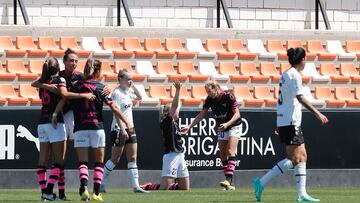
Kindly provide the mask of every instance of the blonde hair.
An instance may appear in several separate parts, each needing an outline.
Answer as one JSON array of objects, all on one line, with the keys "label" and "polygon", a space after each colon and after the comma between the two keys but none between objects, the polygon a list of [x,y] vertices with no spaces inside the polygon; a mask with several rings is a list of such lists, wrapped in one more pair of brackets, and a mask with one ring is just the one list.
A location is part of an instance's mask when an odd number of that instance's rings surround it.
[{"label": "blonde hair", "polygon": [[126,75],[124,74],[128,74],[129,73],[127,69],[124,68],[124,69],[119,70],[118,75],[118,81],[122,80],[120,79],[122,78]]},{"label": "blonde hair", "polygon": [[98,72],[101,68],[101,61],[100,61],[96,59],[88,59],[86,62],[86,64],[84,70],[84,75],[85,79],[87,79],[93,76],[94,74],[94,73]]},{"label": "blonde hair", "polygon": [[210,89],[221,89],[221,88],[218,82],[214,81],[210,81],[205,84],[205,88]]}]

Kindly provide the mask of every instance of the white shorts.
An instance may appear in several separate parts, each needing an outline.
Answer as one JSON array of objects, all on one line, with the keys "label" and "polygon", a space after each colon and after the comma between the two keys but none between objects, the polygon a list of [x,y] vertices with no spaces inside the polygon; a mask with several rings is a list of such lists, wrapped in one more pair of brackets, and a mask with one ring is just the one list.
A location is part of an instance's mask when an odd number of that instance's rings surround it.
[{"label": "white shorts", "polygon": [[68,139],[73,140],[74,140],[74,131],[73,133],[74,127],[74,120],[73,111],[71,110],[69,111],[63,115],[66,131],[66,132]]},{"label": "white shorts", "polygon": [[230,135],[231,136],[236,137],[240,139],[241,133],[241,125],[236,125],[232,127],[227,131],[223,132],[224,131],[218,131],[218,140],[229,140]]},{"label": "white shorts", "polygon": [[57,142],[61,142],[66,140],[65,127],[63,123],[58,123],[56,127],[56,129],[54,129],[50,123],[45,123],[47,124],[40,124],[37,129],[39,142],[48,142],[52,143]]},{"label": "white shorts", "polygon": [[75,132],[75,136],[74,145],[75,148],[83,147],[87,147],[96,148],[105,147],[105,132],[102,128],[101,130],[82,130]]},{"label": "white shorts", "polygon": [[184,156],[184,153],[179,153],[172,152],[165,154],[163,157],[162,176],[163,177],[183,178],[189,176],[189,173],[186,164]]}]

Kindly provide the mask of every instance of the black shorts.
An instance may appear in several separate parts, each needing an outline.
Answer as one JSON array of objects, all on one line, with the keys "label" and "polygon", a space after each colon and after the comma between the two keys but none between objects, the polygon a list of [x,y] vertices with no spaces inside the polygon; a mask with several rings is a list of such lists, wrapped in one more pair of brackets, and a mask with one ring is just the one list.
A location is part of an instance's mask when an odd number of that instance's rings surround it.
[{"label": "black shorts", "polygon": [[[132,135],[128,134],[129,135],[129,139],[125,141],[126,140],[122,139],[122,136],[120,131],[114,130],[113,132],[112,130],[110,134],[111,138],[112,146],[122,146],[126,144],[130,144],[137,143],[137,140],[135,132]],[[126,131],[128,132],[127,128]]]},{"label": "black shorts", "polygon": [[289,126],[284,126],[278,127],[278,130],[281,142],[286,144],[287,145],[300,145],[304,143],[304,139],[302,130],[300,126],[295,126],[291,125]]}]

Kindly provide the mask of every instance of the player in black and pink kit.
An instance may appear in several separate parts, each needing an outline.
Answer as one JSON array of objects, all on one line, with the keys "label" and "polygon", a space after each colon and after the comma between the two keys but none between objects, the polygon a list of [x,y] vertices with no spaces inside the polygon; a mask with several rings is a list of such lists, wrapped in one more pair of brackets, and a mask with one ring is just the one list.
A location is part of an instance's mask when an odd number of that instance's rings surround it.
[{"label": "player in black and pink kit", "polygon": [[206,99],[202,110],[196,117],[189,126],[182,129],[182,133],[188,133],[189,130],[200,122],[206,115],[209,109],[211,109],[213,113],[217,123],[218,131],[218,140],[220,152],[220,157],[222,161],[223,169],[226,179],[219,184],[226,190],[235,190],[235,187],[232,182],[236,164],[237,145],[241,134],[241,119],[240,115],[239,106],[234,95],[228,91],[222,91],[218,83],[214,81],[209,81],[205,86],[208,96]]},{"label": "player in black and pink kit", "polygon": [[[93,100],[94,96],[90,94],[85,94],[81,96],[68,92],[67,89],[71,87],[74,83],[83,78],[82,73],[76,70],[78,59],[78,57],[74,51],[70,49],[67,49],[64,54],[63,61],[65,68],[63,71],[60,71],[56,80],[53,80],[51,84],[38,80],[32,83],[32,86],[40,89],[46,90],[55,94],[62,94],[60,95],[69,99],[82,97]],[[73,117],[73,113],[68,103],[69,102],[65,102],[62,112],[65,126],[66,135],[70,140],[74,139],[73,132],[74,121]],[[66,201],[65,190],[65,175],[64,166],[61,166],[60,171],[60,175],[58,180],[59,192],[59,197]],[[66,144],[65,148],[64,157],[66,154]]]},{"label": "player in black and pink kit", "polygon": [[178,122],[179,118],[179,113],[181,104],[180,101],[180,93],[181,83],[178,81],[174,81],[174,86],[176,89],[175,95],[171,106],[161,106],[160,111],[160,131],[163,138],[165,150],[163,157],[162,174],[162,178],[160,183],[151,183],[151,182],[143,184],[139,186],[145,190],[190,190],[190,182],[189,173],[186,164],[185,160],[183,143],[182,136],[183,135],[180,130]]},{"label": "player in black and pink kit", "polygon": [[[61,96],[46,89],[40,89],[39,94],[42,101],[41,115],[39,124],[37,130],[40,143],[39,164],[37,168],[37,175],[39,184],[42,191],[42,199],[53,201],[57,197],[53,193],[54,184],[58,181],[60,175],[60,171],[64,164],[65,151],[66,147],[66,140],[64,123],[62,113],[56,114],[54,111],[61,100]],[[38,82],[48,84],[52,84],[56,83],[58,72],[59,74],[59,64],[56,58],[51,57],[47,59],[43,65],[42,74]],[[46,169],[48,164],[49,154],[50,150],[54,156],[54,162],[51,168],[50,173],[49,180],[47,181]],[[56,117],[58,122],[59,122],[57,126],[52,126],[51,123],[52,117]],[[61,200],[65,199],[65,194],[59,195]]]},{"label": "player in black and pink kit", "polygon": [[95,100],[77,99],[70,100],[70,103],[74,112],[74,130],[75,138],[74,146],[77,152],[79,164],[79,170],[80,186],[79,193],[83,201],[89,200],[90,196],[87,187],[88,178],[89,174],[87,165],[88,161],[88,148],[91,147],[93,152],[94,164],[94,175],[93,179],[94,183],[94,192],[92,196],[92,200],[97,201],[103,201],[102,195],[99,192],[100,187],[103,175],[103,168],[105,141],[104,123],[102,113],[103,107],[103,103],[106,103],[112,110],[119,125],[121,125],[120,119],[127,125],[127,128],[132,129],[133,127],[126,119],[118,107],[110,98],[106,97],[103,93],[105,86],[97,80],[101,74],[101,62],[98,60],[88,59],[84,70],[84,80],[80,80],[70,88],[70,91],[76,94],[85,93],[91,93],[95,95]]}]

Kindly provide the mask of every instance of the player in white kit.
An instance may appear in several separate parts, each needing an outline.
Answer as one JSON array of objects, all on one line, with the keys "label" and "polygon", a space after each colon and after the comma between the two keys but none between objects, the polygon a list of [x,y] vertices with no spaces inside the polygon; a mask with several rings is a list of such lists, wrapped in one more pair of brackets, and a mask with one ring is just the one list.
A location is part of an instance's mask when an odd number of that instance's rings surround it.
[{"label": "player in white kit", "polygon": [[302,106],[306,107],[311,112],[320,120],[321,124],[325,124],[328,123],[328,119],[316,109],[305,99],[303,95],[302,80],[300,72],[304,69],[305,63],[305,58],[306,54],[303,48],[291,48],[287,51],[288,59],[292,67],[282,74],[280,82],[279,96],[277,108],[277,128],[276,132],[280,137],[280,141],[286,145],[286,149],[287,157],[279,162],[268,172],[263,177],[254,179],[253,183],[255,194],[257,201],[262,201],[262,193],[266,184],[273,178],[294,167],[294,173],[296,181],[298,196],[297,201],[300,202],[304,201],[317,202],[321,200],[314,198],[307,194],[306,189],[306,167],[307,155],[305,147],[303,134],[301,128],[302,110]]},{"label": "player in white kit", "polygon": [[[101,187],[101,192],[106,192],[105,186],[107,179],[114,168],[119,161],[121,156],[124,149],[127,157],[128,165],[128,173],[131,181],[132,187],[134,192],[141,193],[149,193],[141,188],[140,189],[138,178],[139,178],[137,166],[136,162],[137,156],[137,141],[135,132],[134,128],[126,128],[124,125],[119,127],[114,119],[113,120],[111,127],[112,152],[112,156],[106,163],[104,169],[104,174],[103,181]],[[125,116],[129,122],[134,126],[133,121],[133,116],[132,112],[133,100],[142,98],[140,94],[134,85],[133,86],[132,75],[125,69],[119,71],[118,76],[118,81],[120,85],[114,90],[111,96],[112,100],[118,105]]]}]

